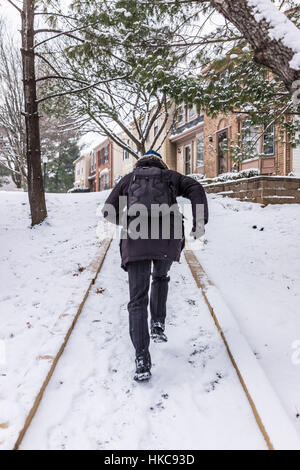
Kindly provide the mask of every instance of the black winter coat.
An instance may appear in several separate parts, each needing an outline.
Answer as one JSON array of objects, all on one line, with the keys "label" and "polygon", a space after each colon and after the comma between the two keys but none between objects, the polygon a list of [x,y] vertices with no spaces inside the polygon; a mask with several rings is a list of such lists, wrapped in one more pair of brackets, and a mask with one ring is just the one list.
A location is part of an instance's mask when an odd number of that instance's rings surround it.
[{"label": "black winter coat", "polygon": [[[129,235],[126,239],[122,239],[120,243],[120,249],[122,260],[122,266],[126,271],[126,267],[129,262],[148,259],[164,259],[172,261],[179,261],[181,252],[184,246],[184,235],[182,239],[142,239],[132,240]],[[205,225],[208,221],[208,208],[206,194],[201,184],[192,178],[168,169],[166,173],[175,193],[174,196],[179,197],[181,196],[190,199],[192,206],[192,210],[195,226],[196,208],[197,204],[204,204],[204,219]],[[121,224],[119,217],[119,196],[128,196],[128,190],[132,179],[133,173],[129,173],[121,179],[112,191],[106,201],[105,205],[110,204],[114,207],[117,217],[116,223]],[[164,163],[150,157],[147,159],[143,158],[142,161],[137,163],[136,167],[143,166],[150,166],[165,169]],[[103,214],[105,218],[108,214],[104,205]]]}]

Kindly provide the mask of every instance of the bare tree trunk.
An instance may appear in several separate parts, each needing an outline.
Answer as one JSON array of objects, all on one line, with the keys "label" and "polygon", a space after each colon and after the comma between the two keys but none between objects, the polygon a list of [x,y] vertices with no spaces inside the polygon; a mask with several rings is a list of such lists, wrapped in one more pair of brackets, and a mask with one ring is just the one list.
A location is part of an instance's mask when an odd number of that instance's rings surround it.
[{"label": "bare tree trunk", "polygon": [[274,72],[274,74],[280,77],[288,90],[291,92],[293,91],[292,86],[293,82],[300,79],[300,72],[291,68],[289,63],[295,53],[283,44],[280,40],[272,39],[269,34],[271,28],[265,19],[259,21],[255,18],[253,9],[249,5],[247,0],[210,0],[210,2],[216,9],[220,13],[229,21],[235,25],[238,30],[242,33],[252,46],[254,50],[254,60],[260,64],[266,66]]},{"label": "bare tree trunk", "polygon": [[18,173],[12,172],[11,175],[12,180],[18,189],[21,189],[22,187],[22,175]]},{"label": "bare tree trunk", "polygon": [[23,73],[25,115],[26,127],[26,152],[28,172],[28,193],[31,212],[32,226],[40,223],[47,217],[47,213],[42,173],[41,162],[39,119],[36,88],[34,44],[34,0],[23,0],[22,23],[22,51]]}]

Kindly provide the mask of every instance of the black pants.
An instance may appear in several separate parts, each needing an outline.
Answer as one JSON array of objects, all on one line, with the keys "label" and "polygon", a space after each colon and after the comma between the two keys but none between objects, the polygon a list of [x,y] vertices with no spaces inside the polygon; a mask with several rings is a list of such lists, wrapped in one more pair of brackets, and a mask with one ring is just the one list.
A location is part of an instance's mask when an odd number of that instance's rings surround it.
[{"label": "black pants", "polygon": [[[136,352],[136,356],[142,356],[147,357],[149,353],[149,345],[150,339],[148,325],[148,306],[149,298],[148,294],[149,290],[151,271],[151,260],[144,260],[129,263],[127,267],[129,278],[130,301],[128,304],[130,336]],[[151,322],[158,322],[165,323],[166,313],[166,306],[168,291],[168,284],[170,279],[167,275],[172,263],[171,261],[163,260],[153,260],[153,266],[150,302]]]}]

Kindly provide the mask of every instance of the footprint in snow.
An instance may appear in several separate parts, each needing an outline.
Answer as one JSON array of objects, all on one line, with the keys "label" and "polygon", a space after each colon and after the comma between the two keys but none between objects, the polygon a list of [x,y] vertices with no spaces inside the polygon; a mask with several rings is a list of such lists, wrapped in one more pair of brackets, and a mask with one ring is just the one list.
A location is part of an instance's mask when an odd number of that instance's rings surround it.
[{"label": "footprint in snow", "polygon": [[164,405],[162,401],[159,402],[154,405],[150,407],[150,411],[154,412],[152,413],[155,414],[156,414],[160,412],[165,409]]},{"label": "footprint in snow", "polygon": [[214,355],[212,354],[210,345],[206,344],[199,344],[197,347],[194,343],[194,349],[190,354],[190,356],[188,362],[193,367],[197,367],[201,366],[203,368],[207,367],[206,366],[208,361],[214,359]]},{"label": "footprint in snow", "polygon": [[217,389],[215,388],[220,384],[222,379],[226,376],[219,372],[216,373],[216,378],[211,381],[207,384],[206,383],[205,390],[208,394],[209,393]]},{"label": "footprint in snow", "polygon": [[186,299],[186,301],[189,305],[194,306],[196,305],[196,301],[192,299]]}]

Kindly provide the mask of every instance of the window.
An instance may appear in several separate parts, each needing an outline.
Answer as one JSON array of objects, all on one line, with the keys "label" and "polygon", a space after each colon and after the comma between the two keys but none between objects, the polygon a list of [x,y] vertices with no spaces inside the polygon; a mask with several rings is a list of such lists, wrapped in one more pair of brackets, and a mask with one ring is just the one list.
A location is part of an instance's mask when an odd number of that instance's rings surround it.
[{"label": "window", "polygon": [[[269,126],[264,126],[263,133],[263,154],[266,155],[274,155],[275,151],[275,141],[274,134],[275,132],[274,125],[270,125],[272,126],[267,127]],[[265,127],[266,127],[266,131],[265,128]]]},{"label": "window", "polygon": [[159,127],[158,118],[157,118],[154,123],[154,136],[156,136],[158,132]]},{"label": "window", "polygon": [[198,138],[197,139],[196,143],[197,149],[197,167],[203,166],[204,164],[204,137],[202,136]]},{"label": "window", "polygon": [[177,125],[183,124],[185,120],[185,106],[182,104],[177,106]]},{"label": "window", "polygon": [[259,126],[252,124],[249,120],[245,119],[242,123],[242,136],[243,152],[246,158],[250,158],[255,156],[259,154],[259,147],[260,135]]},{"label": "window", "polygon": [[[274,155],[275,151],[275,129],[274,125],[269,126],[267,125],[262,126],[262,130],[258,125],[254,125],[247,119],[243,121],[242,128],[243,154],[244,153],[246,158],[250,158],[257,155],[261,153],[264,155]],[[260,141],[262,141],[262,151],[260,151]]]},{"label": "window", "polygon": [[108,146],[104,148],[104,163],[108,162],[109,159],[108,156],[109,155]]},{"label": "window", "polygon": [[98,166],[101,166],[101,152],[99,151],[97,152],[98,158]]},{"label": "window", "polygon": [[104,185],[105,189],[109,189],[109,175],[108,173],[104,175]]},{"label": "window", "polygon": [[77,169],[76,173],[78,177],[80,174],[80,164],[77,164],[76,171]]},{"label": "window", "polygon": [[189,145],[184,148],[185,166],[185,174],[187,175],[191,173],[191,145]]},{"label": "window", "polygon": [[[125,149],[123,149],[123,160],[125,160],[129,159],[129,151]],[[127,145],[128,146],[129,146],[129,142],[130,143],[128,139],[126,143]]]},{"label": "window", "polygon": [[222,80],[223,80],[225,85],[228,84],[229,79],[230,71],[231,70],[227,69],[222,72],[221,71],[220,78]]},{"label": "window", "polygon": [[110,174],[106,173],[102,175],[101,174],[100,183],[100,190],[104,190],[109,189],[109,175]]},{"label": "window", "polygon": [[93,173],[95,171],[96,165],[96,155],[94,152],[91,156],[90,165],[90,173]]},{"label": "window", "polygon": [[187,113],[188,111],[188,121],[190,121],[194,119],[195,119],[195,118],[197,114],[196,106],[194,105],[189,105],[188,109]]}]

